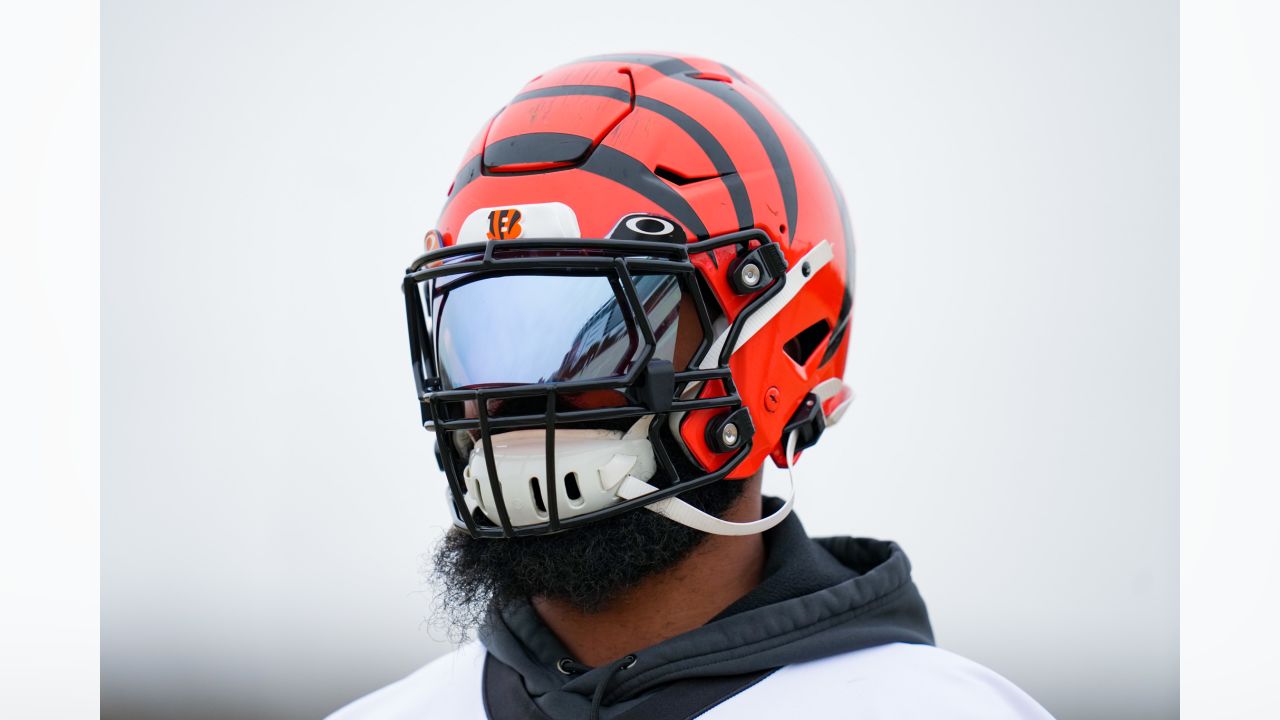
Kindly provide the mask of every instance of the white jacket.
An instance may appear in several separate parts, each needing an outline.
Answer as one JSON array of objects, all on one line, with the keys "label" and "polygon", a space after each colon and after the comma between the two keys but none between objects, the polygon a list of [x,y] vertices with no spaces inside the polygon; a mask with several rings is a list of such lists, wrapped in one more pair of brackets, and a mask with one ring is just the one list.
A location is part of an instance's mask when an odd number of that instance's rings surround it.
[{"label": "white jacket", "polygon": [[[819,660],[786,666],[698,716],[700,720],[797,720],[810,717],[838,717],[862,720],[1051,720],[1051,716],[1023,691],[993,671],[945,650],[926,645],[895,643],[842,654]],[[485,649],[474,641],[434,661],[409,676],[357,700],[329,716],[328,720],[419,720],[437,718],[453,720],[486,720],[481,685]]]}]

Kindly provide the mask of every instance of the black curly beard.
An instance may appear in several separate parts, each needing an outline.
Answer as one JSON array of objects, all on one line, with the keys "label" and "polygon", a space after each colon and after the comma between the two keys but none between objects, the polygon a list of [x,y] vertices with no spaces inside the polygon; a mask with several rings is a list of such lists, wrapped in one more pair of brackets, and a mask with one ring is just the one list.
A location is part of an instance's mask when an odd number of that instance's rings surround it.
[{"label": "black curly beard", "polygon": [[[498,539],[473,537],[461,529],[452,528],[437,547],[430,576],[437,589],[434,623],[447,625],[452,636],[463,636],[483,623],[485,616],[514,602],[536,597],[561,601],[589,614],[605,607],[622,592],[680,562],[705,540],[708,535],[671,521],[658,514],[643,508],[555,535]],[[718,518],[742,496],[746,482],[720,481],[683,493],[680,498]]]}]

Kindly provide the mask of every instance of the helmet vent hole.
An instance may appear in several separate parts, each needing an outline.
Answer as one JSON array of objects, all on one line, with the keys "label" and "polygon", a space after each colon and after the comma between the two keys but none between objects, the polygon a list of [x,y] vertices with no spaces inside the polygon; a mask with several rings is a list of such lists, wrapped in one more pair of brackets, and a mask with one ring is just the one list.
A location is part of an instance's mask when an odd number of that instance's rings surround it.
[{"label": "helmet vent hole", "polygon": [[783,348],[787,355],[799,365],[805,365],[830,332],[831,325],[827,320],[823,319],[809,326],[784,344]]},{"label": "helmet vent hole", "polygon": [[720,82],[732,84],[733,80],[730,76],[724,74],[711,72],[696,72],[685,73],[690,77],[699,80]]},{"label": "helmet vent hole", "polygon": [[582,497],[576,472],[569,472],[564,478],[566,493],[571,502],[578,503],[582,502]]},{"label": "helmet vent hole", "polygon": [[786,224],[780,224],[778,227],[778,231],[780,235],[785,235],[787,231],[787,227]]},{"label": "helmet vent hole", "polygon": [[737,173],[721,173],[708,175],[694,176],[684,174],[663,165],[657,165],[654,169],[654,175],[674,185],[683,186],[695,183],[723,178]]},{"label": "helmet vent hole", "polygon": [[545,515],[547,511],[539,481],[537,477],[532,477],[530,480],[530,486],[535,507],[537,511],[540,515]]}]

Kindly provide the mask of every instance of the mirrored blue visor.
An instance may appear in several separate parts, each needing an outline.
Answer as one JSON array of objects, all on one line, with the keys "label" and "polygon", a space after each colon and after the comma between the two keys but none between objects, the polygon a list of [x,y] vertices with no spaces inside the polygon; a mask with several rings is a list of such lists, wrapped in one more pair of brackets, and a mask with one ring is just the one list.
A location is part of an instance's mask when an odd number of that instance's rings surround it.
[{"label": "mirrored blue visor", "polygon": [[[617,277],[610,275],[567,275],[508,274],[474,276],[438,285],[428,294],[438,375],[445,389],[466,389],[559,381],[604,379],[628,374],[643,355],[644,338]],[[704,336],[695,307],[684,295],[678,277],[666,274],[632,275],[638,298],[655,341],[654,357],[672,361],[677,371],[684,369]]]}]

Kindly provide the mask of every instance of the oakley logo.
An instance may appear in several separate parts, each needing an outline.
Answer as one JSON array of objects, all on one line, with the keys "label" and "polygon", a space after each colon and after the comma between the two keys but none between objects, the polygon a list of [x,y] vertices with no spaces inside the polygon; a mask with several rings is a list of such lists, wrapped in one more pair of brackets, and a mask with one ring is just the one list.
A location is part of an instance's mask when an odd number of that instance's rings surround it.
[{"label": "oakley logo", "polygon": [[499,240],[519,237],[524,229],[520,226],[521,212],[517,209],[502,209],[492,211],[488,213],[489,226],[486,236],[489,240]]},{"label": "oakley logo", "polygon": [[637,216],[626,219],[625,227],[636,233],[645,235],[664,236],[673,233],[675,229],[674,225],[670,222],[661,218],[649,216]]}]

